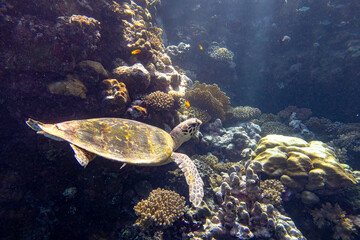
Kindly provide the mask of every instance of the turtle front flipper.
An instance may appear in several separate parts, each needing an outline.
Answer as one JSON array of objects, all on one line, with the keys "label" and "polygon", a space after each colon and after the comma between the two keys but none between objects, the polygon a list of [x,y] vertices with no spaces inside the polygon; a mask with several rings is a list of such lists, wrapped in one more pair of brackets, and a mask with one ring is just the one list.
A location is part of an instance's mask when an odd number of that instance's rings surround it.
[{"label": "turtle front flipper", "polygon": [[96,156],[96,154],[92,153],[81,148],[73,144],[70,144],[70,145],[73,150],[75,154],[74,156],[81,166],[86,167],[90,161],[92,161]]},{"label": "turtle front flipper", "polygon": [[203,186],[204,184],[200,176],[194,163],[193,162],[187,155],[179,153],[173,153],[172,157],[171,157],[173,161],[175,161],[184,174],[186,179],[186,181],[189,186],[189,195],[190,201],[195,207],[199,206],[202,200],[204,195]]}]

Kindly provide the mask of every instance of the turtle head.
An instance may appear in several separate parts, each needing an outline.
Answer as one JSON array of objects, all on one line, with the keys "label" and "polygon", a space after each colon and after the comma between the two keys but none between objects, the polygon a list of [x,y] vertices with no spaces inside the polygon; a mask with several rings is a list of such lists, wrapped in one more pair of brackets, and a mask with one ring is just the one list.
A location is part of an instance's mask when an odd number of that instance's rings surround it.
[{"label": "turtle head", "polygon": [[174,151],[179,147],[185,142],[191,139],[192,136],[199,130],[200,126],[202,123],[200,120],[196,118],[192,118],[182,122],[173,129],[170,134],[174,141],[175,145],[174,147]]}]

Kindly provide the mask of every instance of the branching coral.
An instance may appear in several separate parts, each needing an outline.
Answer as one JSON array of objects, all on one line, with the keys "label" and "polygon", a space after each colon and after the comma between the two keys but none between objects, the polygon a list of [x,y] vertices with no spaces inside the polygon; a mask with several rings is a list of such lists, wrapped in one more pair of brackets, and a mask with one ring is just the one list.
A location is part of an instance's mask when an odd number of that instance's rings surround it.
[{"label": "branching coral", "polygon": [[260,109],[247,106],[240,106],[233,108],[229,109],[227,118],[231,118],[229,119],[235,122],[238,121],[244,122],[249,121],[255,118],[258,118],[261,114],[261,113]]},{"label": "branching coral", "polygon": [[269,203],[275,206],[280,207],[282,203],[282,199],[281,195],[285,190],[283,185],[279,180],[271,179],[267,179],[269,180],[260,181],[260,188],[262,192],[261,195],[264,202],[265,203]]},{"label": "branching coral", "polygon": [[185,210],[185,198],[181,196],[175,192],[170,190],[166,190],[159,188],[152,191],[149,197],[145,200],[140,201],[134,208],[135,212],[139,217],[134,225],[140,226],[143,230],[150,226],[158,226],[167,227],[171,225],[184,214]]},{"label": "branching coral", "polygon": [[331,203],[327,202],[323,204],[321,209],[316,209],[311,211],[311,215],[313,216],[313,221],[319,228],[323,228],[325,226],[333,226],[334,232],[333,238],[336,239],[348,240],[353,239],[352,234],[356,233],[356,229],[350,218],[346,217],[346,212],[341,209],[337,203],[333,206]]},{"label": "branching coral", "polygon": [[175,101],[173,97],[169,94],[160,91],[156,91],[156,92],[151,93],[144,98],[144,102],[147,107],[152,110],[157,111],[166,111],[172,109],[174,105]]},{"label": "branching coral", "polygon": [[219,118],[224,121],[225,117],[225,114],[229,107],[230,101],[229,97],[227,97],[225,93],[221,91],[219,87],[216,84],[212,85],[208,85],[204,83],[199,83],[197,80],[194,84],[192,89],[186,92],[186,98],[194,106],[207,111],[213,118]]}]

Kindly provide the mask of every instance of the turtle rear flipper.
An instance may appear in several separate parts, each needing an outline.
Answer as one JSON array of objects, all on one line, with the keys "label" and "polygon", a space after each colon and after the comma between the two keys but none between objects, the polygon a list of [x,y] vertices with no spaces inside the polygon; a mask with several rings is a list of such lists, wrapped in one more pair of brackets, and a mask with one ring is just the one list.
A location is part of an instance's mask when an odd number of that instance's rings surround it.
[{"label": "turtle rear flipper", "polygon": [[41,122],[34,120],[30,118],[26,121],[26,123],[27,125],[34,130],[37,131],[37,134],[41,134],[47,137],[57,141],[64,141],[64,139],[55,136],[50,134],[45,131],[44,132],[43,126],[48,126],[51,124],[45,124]]},{"label": "turtle rear flipper", "polygon": [[70,144],[70,145],[73,150],[75,154],[74,156],[81,166],[86,167],[90,161],[92,161],[96,156],[96,154],[92,153],[81,148],[73,144]]},{"label": "turtle rear flipper", "polygon": [[36,131],[42,131],[42,130],[41,126],[44,124],[38,121],[32,120],[34,119],[29,118],[26,122],[27,125],[31,128]]},{"label": "turtle rear flipper", "polygon": [[189,185],[189,198],[192,203],[195,207],[199,206],[202,200],[204,195],[203,186],[204,184],[200,176],[194,163],[193,162],[187,155],[179,153],[173,153],[172,157],[171,157],[177,164],[180,169],[181,169],[185,176],[187,184]]}]

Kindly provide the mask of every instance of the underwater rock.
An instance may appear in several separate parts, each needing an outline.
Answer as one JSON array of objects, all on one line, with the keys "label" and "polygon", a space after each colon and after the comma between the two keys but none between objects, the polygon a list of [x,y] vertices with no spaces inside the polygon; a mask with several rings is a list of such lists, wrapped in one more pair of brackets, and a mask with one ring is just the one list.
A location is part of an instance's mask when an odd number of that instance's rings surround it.
[{"label": "underwater rock", "polygon": [[304,204],[309,205],[314,205],[321,201],[320,200],[318,196],[312,192],[308,191],[303,191],[301,194],[301,200]]},{"label": "underwater rock", "polygon": [[354,176],[348,165],[340,164],[335,154],[331,148],[322,142],[318,141],[307,142],[299,138],[276,135],[268,135],[260,140],[258,145],[254,152],[252,160],[249,166],[253,168],[256,172],[262,172],[271,177],[281,177],[282,182],[289,187],[299,190],[304,188],[310,191],[317,192],[324,194],[330,194],[345,187],[355,185],[357,181]]},{"label": "underwater rock", "polygon": [[84,99],[86,98],[86,94],[87,90],[86,86],[79,80],[78,79],[76,75],[73,75],[69,74],[66,76],[67,80],[65,81],[61,81],[49,84],[48,86],[48,90],[53,94],[69,96],[73,96],[80,97]]},{"label": "underwater rock", "polygon": [[115,68],[112,72],[112,76],[119,81],[124,82],[127,88],[130,93],[130,95],[134,93],[143,93],[146,91],[150,84],[150,74],[141,63],[137,63],[132,66],[122,66]]},{"label": "underwater rock", "polygon": [[177,46],[175,45],[171,45],[167,46],[165,50],[168,55],[172,57],[179,58],[180,58],[190,50],[190,44],[187,44],[183,42],[180,42]]},{"label": "underwater rock", "polygon": [[211,123],[203,128],[203,136],[201,140],[201,146],[224,160],[227,159],[226,161],[232,161],[247,160],[248,153],[249,149],[255,149],[257,142],[262,137],[259,135],[261,130],[259,126],[251,122],[238,124],[237,126],[233,127],[224,128],[220,119],[216,119],[213,123]]},{"label": "underwater rock", "polygon": [[86,80],[87,82],[98,83],[101,79],[105,79],[108,78],[109,74],[107,70],[103,67],[103,65],[99,62],[88,60],[84,60],[77,64],[75,71],[80,75],[82,79]]}]

